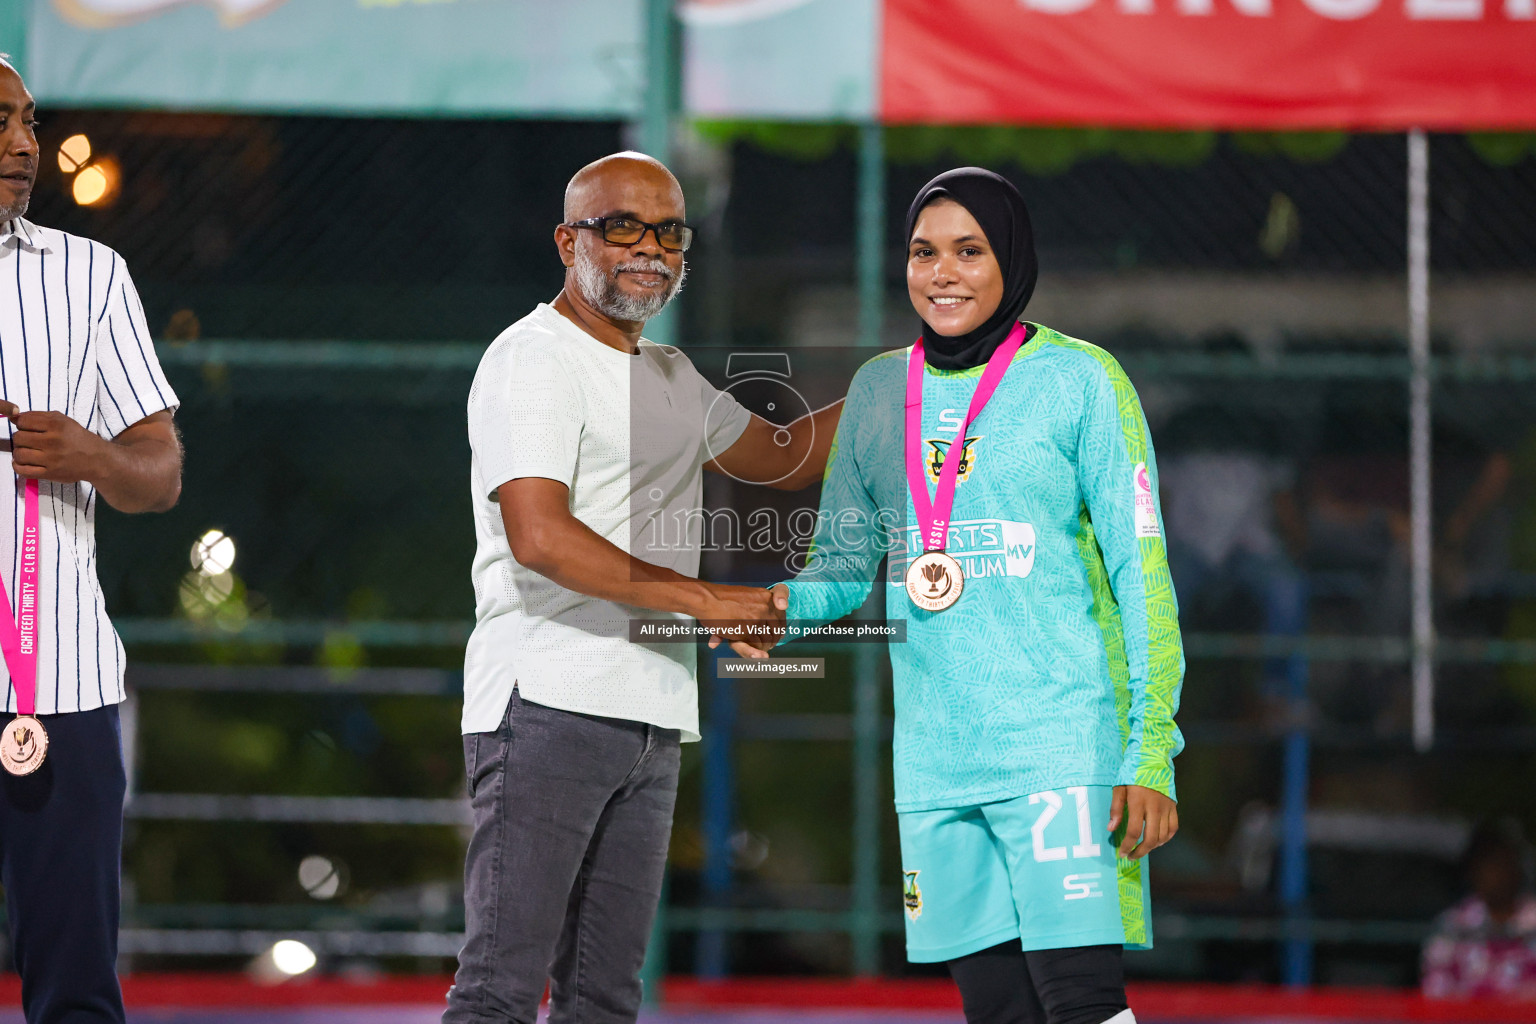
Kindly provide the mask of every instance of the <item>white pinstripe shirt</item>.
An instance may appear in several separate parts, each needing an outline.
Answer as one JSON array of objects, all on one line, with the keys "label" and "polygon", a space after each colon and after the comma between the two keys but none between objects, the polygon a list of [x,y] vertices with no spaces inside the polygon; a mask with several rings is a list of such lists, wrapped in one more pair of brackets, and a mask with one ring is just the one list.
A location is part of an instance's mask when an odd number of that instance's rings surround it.
[{"label": "white pinstripe shirt", "polygon": [[[108,440],[150,414],[179,405],[159,365],[140,303],[123,258],[107,246],[18,218],[0,225],[0,394],[24,411],[57,410]],[[91,484],[40,483],[41,538],[36,711],[42,714],[90,710],[123,700],[124,649],[107,615],[97,574],[94,526],[97,495]],[[10,478],[14,500],[0,500],[0,577],[14,605],[19,573],[19,545],[23,524],[23,492],[6,452],[0,454],[0,481]],[[5,672],[5,710],[16,711],[16,695]],[[11,436],[11,423],[0,419],[0,436]]]}]

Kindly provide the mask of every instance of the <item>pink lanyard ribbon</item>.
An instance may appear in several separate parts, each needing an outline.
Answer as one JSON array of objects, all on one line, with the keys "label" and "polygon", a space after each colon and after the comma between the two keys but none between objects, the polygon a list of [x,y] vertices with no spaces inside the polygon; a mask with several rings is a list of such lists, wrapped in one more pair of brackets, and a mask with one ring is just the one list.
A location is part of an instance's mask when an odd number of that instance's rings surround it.
[{"label": "pink lanyard ribbon", "polygon": [[922,391],[925,360],[921,336],[914,343],[909,361],[905,408],[905,430],[907,479],[921,533],[924,552],[945,549],[958,477],[959,465],[963,458],[967,430],[994,393],[1013,358],[1025,341],[1027,330],[1020,322],[990,358],[974,393],[965,418],[943,464],[934,497],[930,500],[924,466],[922,432]]},{"label": "pink lanyard ribbon", "polygon": [[36,479],[26,479],[24,487],[24,518],[18,593],[19,616],[13,611],[4,587],[0,584],[0,646],[17,698],[18,714],[25,716],[34,715],[36,699],[39,550],[39,485]]}]

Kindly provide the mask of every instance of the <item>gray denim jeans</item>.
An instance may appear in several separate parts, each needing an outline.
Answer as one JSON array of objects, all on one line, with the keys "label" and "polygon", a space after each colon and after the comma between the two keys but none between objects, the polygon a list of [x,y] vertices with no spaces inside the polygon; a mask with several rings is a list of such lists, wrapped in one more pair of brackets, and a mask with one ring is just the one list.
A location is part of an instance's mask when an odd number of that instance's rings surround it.
[{"label": "gray denim jeans", "polygon": [[572,713],[525,702],[515,690],[499,731],[463,736],[474,829],[467,855],[465,886],[467,936],[442,1024],[533,1024],[548,980],[551,994],[550,1024],[629,1024],[637,1019],[642,994],[639,977],[662,886],[680,764],[680,732],[635,722]]}]

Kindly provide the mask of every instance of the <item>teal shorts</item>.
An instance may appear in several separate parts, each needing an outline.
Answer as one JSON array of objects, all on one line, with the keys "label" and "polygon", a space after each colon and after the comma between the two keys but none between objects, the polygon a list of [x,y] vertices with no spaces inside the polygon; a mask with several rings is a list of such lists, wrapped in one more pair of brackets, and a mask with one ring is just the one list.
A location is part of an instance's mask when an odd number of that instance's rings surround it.
[{"label": "teal shorts", "polygon": [[942,962],[1015,939],[1028,951],[1116,943],[1139,949],[1152,946],[1146,860],[1119,859],[1107,829],[1112,792],[1111,786],[1064,788],[977,806],[899,813],[908,961]]}]

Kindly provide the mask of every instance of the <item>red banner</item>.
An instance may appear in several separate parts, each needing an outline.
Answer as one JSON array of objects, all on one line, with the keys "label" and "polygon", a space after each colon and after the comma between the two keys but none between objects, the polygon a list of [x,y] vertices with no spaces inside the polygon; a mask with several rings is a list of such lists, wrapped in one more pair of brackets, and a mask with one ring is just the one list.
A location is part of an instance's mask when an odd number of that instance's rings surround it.
[{"label": "red banner", "polygon": [[1536,0],[884,0],[881,111],[886,123],[994,123],[1182,128],[1536,129]]}]

